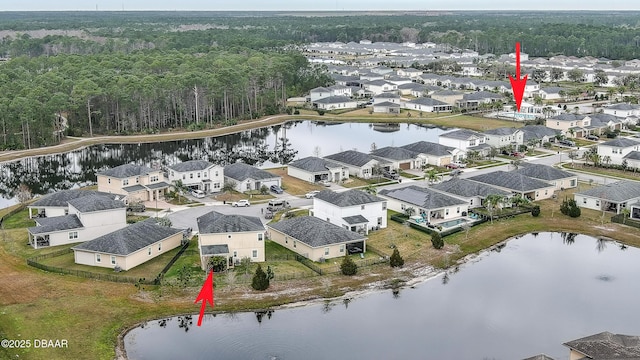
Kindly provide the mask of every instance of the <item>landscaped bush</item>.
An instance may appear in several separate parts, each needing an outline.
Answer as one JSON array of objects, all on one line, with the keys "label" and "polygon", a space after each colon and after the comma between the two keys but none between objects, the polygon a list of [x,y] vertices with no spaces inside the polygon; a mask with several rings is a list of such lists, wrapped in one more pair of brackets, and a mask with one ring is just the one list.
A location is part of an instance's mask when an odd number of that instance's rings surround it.
[{"label": "landscaped bush", "polygon": [[560,208],[561,213],[575,218],[580,216],[581,215],[581,211],[574,199],[565,199],[561,205]]},{"label": "landscaped bush", "polygon": [[259,263],[252,280],[252,288],[256,290],[262,291],[266,290],[269,286],[269,279],[267,275],[262,269],[260,265]]},{"label": "landscaped bush", "polygon": [[390,258],[390,266],[393,267],[402,267],[404,264],[404,260],[400,255],[399,250],[396,248],[394,248],[394,250]]},{"label": "landscaped bush", "polygon": [[345,256],[340,266],[341,271],[343,275],[346,275],[351,276],[356,275],[357,271],[357,266],[353,260],[349,256]]},{"label": "landscaped bush", "polygon": [[436,232],[434,232],[431,237],[431,241],[434,248],[436,249],[440,249],[444,247],[444,242],[440,234]]},{"label": "landscaped bush", "polygon": [[325,110],[321,109],[318,109],[317,111],[318,115],[322,116],[323,115],[325,114]]},{"label": "landscaped bush", "polygon": [[537,205],[533,207],[531,213],[533,217],[538,217],[540,214],[540,207],[541,206]]},{"label": "landscaped bush", "polygon": [[209,269],[211,269],[216,273],[226,270],[227,265],[226,267],[227,262],[226,258],[222,256],[214,256],[209,259],[209,260],[207,264]]}]

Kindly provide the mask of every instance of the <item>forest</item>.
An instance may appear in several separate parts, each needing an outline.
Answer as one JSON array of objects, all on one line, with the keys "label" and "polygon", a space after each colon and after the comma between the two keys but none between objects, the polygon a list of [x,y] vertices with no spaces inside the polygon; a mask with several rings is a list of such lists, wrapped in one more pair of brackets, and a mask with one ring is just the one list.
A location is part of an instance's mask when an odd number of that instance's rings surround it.
[{"label": "forest", "polygon": [[515,41],[522,43],[522,50],[532,56],[570,55],[604,57],[615,60],[640,58],[640,12],[466,12],[370,13],[365,16],[356,13],[304,14],[288,13],[140,12],[1,12],[0,17],[0,57],[11,59],[0,63],[0,149],[19,149],[55,144],[65,135],[77,135],[150,133],[169,128],[194,129],[231,124],[237,121],[284,112],[286,97],[303,95],[312,88],[329,84],[330,80],[320,68],[312,67],[296,49],[296,45],[319,41],[358,41],[365,38],[373,41],[445,43],[455,47],[473,49],[481,53],[499,54],[512,52]]}]

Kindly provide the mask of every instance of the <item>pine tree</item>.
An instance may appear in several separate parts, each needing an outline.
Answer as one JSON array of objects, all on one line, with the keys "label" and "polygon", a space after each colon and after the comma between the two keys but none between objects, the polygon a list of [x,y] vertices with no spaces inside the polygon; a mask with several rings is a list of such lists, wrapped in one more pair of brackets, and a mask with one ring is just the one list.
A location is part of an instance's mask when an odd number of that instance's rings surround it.
[{"label": "pine tree", "polygon": [[404,264],[404,260],[400,255],[399,250],[396,248],[395,248],[390,258],[390,266],[393,267],[402,267]]},{"label": "pine tree", "polygon": [[258,266],[252,280],[252,288],[256,290],[262,291],[267,289],[269,286],[269,278],[268,278],[266,273],[262,270],[261,266],[258,263]]},{"label": "pine tree", "polygon": [[431,241],[434,248],[436,249],[440,249],[444,247],[444,242],[440,234],[441,233],[435,232],[431,237]]},{"label": "pine tree", "polygon": [[349,256],[345,256],[340,266],[340,267],[342,274],[351,276],[356,274],[357,272],[357,266],[353,260]]}]

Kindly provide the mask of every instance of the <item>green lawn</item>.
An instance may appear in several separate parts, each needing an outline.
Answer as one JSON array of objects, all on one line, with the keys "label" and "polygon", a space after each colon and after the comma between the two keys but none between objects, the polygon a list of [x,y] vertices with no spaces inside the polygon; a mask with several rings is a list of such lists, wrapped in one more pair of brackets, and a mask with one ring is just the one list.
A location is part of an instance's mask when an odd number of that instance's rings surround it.
[{"label": "green lawn", "polygon": [[582,164],[576,164],[572,167],[571,163],[566,163],[561,166],[567,169],[573,169],[595,174],[615,177],[633,180],[640,180],[640,172],[629,170],[625,171],[621,170],[589,166],[585,166]]},{"label": "green lawn", "polygon": [[35,220],[29,218],[28,209],[23,209],[17,213],[10,216],[3,221],[3,225],[4,229],[11,229],[26,228],[36,226]]}]

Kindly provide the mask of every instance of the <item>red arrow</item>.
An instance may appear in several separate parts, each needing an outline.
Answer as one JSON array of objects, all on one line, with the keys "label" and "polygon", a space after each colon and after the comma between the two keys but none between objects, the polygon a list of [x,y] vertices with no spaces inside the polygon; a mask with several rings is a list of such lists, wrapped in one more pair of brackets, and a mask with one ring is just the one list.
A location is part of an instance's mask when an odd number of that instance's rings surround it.
[{"label": "red arrow", "polygon": [[517,110],[519,113],[521,105],[527,80],[528,75],[525,74],[524,78],[520,79],[521,72],[520,71],[520,43],[517,41],[515,54],[516,58],[516,80],[511,75],[509,76],[512,87],[512,90],[515,102],[516,102]]},{"label": "red arrow", "polygon": [[213,271],[211,270],[207,278],[204,283],[202,288],[194,303],[202,301],[200,312],[198,320],[197,326],[201,326],[203,317],[207,302],[209,302],[213,308],[214,306],[213,279]]}]

